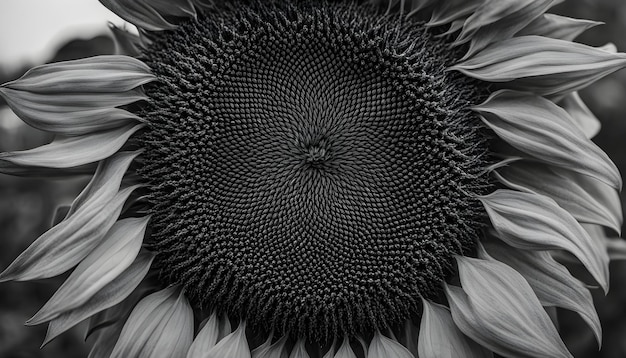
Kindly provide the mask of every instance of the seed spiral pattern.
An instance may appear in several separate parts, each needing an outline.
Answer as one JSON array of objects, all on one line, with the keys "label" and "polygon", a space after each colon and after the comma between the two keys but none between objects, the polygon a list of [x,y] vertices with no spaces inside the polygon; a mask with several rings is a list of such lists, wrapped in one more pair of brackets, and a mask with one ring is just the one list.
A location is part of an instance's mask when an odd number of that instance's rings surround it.
[{"label": "seed spiral pattern", "polygon": [[150,101],[139,114],[148,121],[148,129],[137,138],[146,149],[139,173],[149,184],[152,219],[149,247],[158,253],[155,264],[164,283],[181,284],[196,307],[220,310],[262,329],[318,340],[389,327],[421,312],[420,298],[440,295],[440,282],[450,275],[454,254],[470,251],[485,218],[480,202],[472,197],[491,190],[484,173],[488,138],[482,125],[466,108],[484,98],[486,88],[446,69],[457,57],[444,40],[435,36],[420,23],[386,15],[379,9],[352,1],[227,1],[197,20],[184,23],[176,30],[157,35],[143,56],[159,80],[146,88]]}]

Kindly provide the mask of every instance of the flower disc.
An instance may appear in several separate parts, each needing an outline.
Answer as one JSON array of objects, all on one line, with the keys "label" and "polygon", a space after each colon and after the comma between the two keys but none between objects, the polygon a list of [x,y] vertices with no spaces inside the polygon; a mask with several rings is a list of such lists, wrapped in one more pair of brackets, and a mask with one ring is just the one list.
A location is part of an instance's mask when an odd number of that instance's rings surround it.
[{"label": "flower disc", "polygon": [[461,75],[444,71],[458,57],[444,40],[433,36],[421,23],[385,15],[379,9],[354,2],[304,1],[231,1],[206,15],[156,36],[144,57],[159,81],[146,87],[152,102],[140,113],[150,128],[137,139],[146,150],[140,173],[150,184],[153,220],[150,247],[158,253],[155,263],[164,281],[185,286],[189,298],[199,307],[220,310],[264,329],[320,340],[388,327],[420,312],[420,296],[433,297],[440,293],[440,283],[450,272],[453,256],[471,248],[485,216],[481,204],[471,195],[485,193],[490,186],[483,174],[487,139],[481,122],[466,109],[484,98],[485,89]]}]

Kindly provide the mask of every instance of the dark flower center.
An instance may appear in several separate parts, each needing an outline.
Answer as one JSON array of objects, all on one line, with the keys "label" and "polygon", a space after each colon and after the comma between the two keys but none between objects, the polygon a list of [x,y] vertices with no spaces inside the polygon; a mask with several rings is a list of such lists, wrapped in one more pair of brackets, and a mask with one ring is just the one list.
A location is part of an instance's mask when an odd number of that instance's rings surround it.
[{"label": "dark flower center", "polygon": [[471,248],[485,216],[479,202],[470,195],[484,193],[489,184],[482,174],[487,140],[479,120],[466,110],[486,93],[469,80],[445,69],[457,58],[444,40],[434,37],[422,24],[383,14],[378,9],[349,1],[241,1],[218,5],[196,21],[188,21],[175,31],[153,34],[154,42],[143,56],[160,81],[146,88],[152,102],[140,111],[150,128],[138,138],[145,151],[141,174],[150,185],[152,220],[150,247],[158,253],[155,264],[164,283],[182,284],[194,305],[245,319],[254,328],[322,340],[345,334],[364,334],[375,328],[383,329],[420,313],[420,296],[435,297],[440,293],[440,284],[450,273],[453,256]]}]

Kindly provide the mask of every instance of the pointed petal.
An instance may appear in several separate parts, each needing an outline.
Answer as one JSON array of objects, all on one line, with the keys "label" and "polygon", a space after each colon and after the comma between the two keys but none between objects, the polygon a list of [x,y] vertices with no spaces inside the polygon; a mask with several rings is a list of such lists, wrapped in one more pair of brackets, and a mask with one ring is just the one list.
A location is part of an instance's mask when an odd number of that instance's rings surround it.
[{"label": "pointed petal", "polygon": [[605,244],[606,244],[609,257],[611,261],[618,260],[626,260],[626,241],[622,238],[608,238],[608,236],[605,240]]},{"label": "pointed petal", "polygon": [[246,323],[242,321],[237,329],[232,333],[221,340],[211,349],[207,352],[205,352],[204,358],[219,358],[228,357],[251,358],[251,355],[245,332]]},{"label": "pointed petal", "polygon": [[558,104],[568,113],[578,128],[584,133],[587,138],[592,138],[600,132],[601,124],[597,118],[585,104],[577,92],[572,92],[564,97]]},{"label": "pointed petal", "polygon": [[[497,241],[484,242],[485,248],[491,257],[510,266],[522,275],[530,285],[543,306],[552,306],[564,308],[579,313],[593,331],[599,344],[602,342],[602,331],[599,318],[596,311],[591,294],[584,284],[572,276],[564,266],[555,261],[549,253],[544,251],[531,251],[516,249]],[[487,257],[480,257],[487,260]]]},{"label": "pointed petal", "polygon": [[489,261],[456,256],[463,290],[458,290],[446,285],[446,293],[450,302],[453,318],[458,327],[467,335],[484,346],[503,356],[514,357],[572,357],[560,337],[556,329],[526,280],[516,271],[510,267],[497,261]]},{"label": "pointed petal", "polygon": [[125,92],[101,93],[75,93],[43,94],[0,87],[0,94],[7,102],[13,111],[26,123],[35,128],[57,134],[72,136],[81,135],[114,128],[138,122],[140,117],[123,109],[114,107],[135,102],[147,98],[137,90]]},{"label": "pointed petal", "polygon": [[552,14],[544,14],[537,18],[516,34],[519,36],[536,35],[569,41],[573,41],[579,35],[588,29],[603,24],[599,22],[589,20],[578,19]]},{"label": "pointed petal", "polygon": [[473,57],[451,68],[468,76],[490,82],[511,82],[506,86],[525,91],[530,91],[543,96],[561,95],[584,88],[599,79],[626,66],[626,54],[620,53],[615,54],[588,46],[572,42],[538,36],[522,36],[505,40],[492,44]]},{"label": "pointed petal", "polygon": [[88,254],[50,299],[26,324],[31,325],[36,325],[55,318],[64,312],[78,307],[83,304],[104,287],[116,278],[133,263],[140,250],[149,218],[128,218],[116,222],[95,249]]},{"label": "pointed petal", "polygon": [[111,11],[123,19],[140,28],[151,31],[173,30],[177,26],[169,22],[155,9],[151,6],[149,2],[144,0],[98,0]]},{"label": "pointed petal", "polygon": [[468,358],[493,358],[493,353],[484,348],[464,335],[457,327],[454,323],[449,310],[445,307],[422,299],[424,309],[420,326],[420,331],[418,343],[418,357],[443,358],[465,357]]},{"label": "pointed petal", "polygon": [[481,4],[465,22],[462,32],[454,43],[456,45],[471,41],[470,47],[464,59],[468,58],[492,43],[509,38],[547,10],[552,5],[552,0],[487,0]]},{"label": "pointed petal", "polygon": [[133,152],[120,152],[99,163],[94,175],[88,184],[81,192],[73,202],[67,214],[66,219],[83,208],[88,208],[99,203],[110,200],[119,190],[123,177],[133,160],[139,155],[139,151]]},{"label": "pointed petal", "polygon": [[193,340],[193,312],[182,290],[173,287],[156,292],[142,299],[133,310],[123,329],[112,353],[110,358],[136,358],[143,357],[158,358],[183,357],[187,352]]},{"label": "pointed petal", "polygon": [[587,175],[594,177],[612,186],[617,189],[621,188],[622,180],[619,171],[606,153],[586,137],[573,123],[567,112],[547,99],[529,94],[506,90],[502,90],[493,94],[483,103],[473,109],[480,114],[484,122],[501,138],[514,147],[536,158],[553,165],[563,167]]},{"label": "pointed petal", "polygon": [[122,190],[107,202],[102,202],[98,205],[92,205],[87,210],[83,210],[44,233],[13,261],[5,271],[0,274],[0,282],[11,280],[22,281],[53,277],[66,271],[80,262],[94,249],[116,221],[127,198],[138,186],[134,186]]},{"label": "pointed petal", "polygon": [[335,354],[333,358],[357,358],[350,345],[349,339],[345,336],[344,339],[341,346],[340,346],[338,350]]},{"label": "pointed petal", "polygon": [[1,85],[4,87],[15,90],[44,94],[91,93],[107,93],[126,92],[155,79],[147,65],[141,61],[132,57],[119,55],[104,55],[75,60],[48,64],[35,67],[27,72],[20,79]]},{"label": "pointed petal", "polygon": [[480,198],[499,237],[508,244],[521,249],[532,250],[541,250],[560,249],[570,252],[579,259],[604,290],[608,291],[608,257],[602,246],[594,243],[590,236],[568,212],[561,208],[551,199],[546,196],[500,189],[487,196]]},{"label": "pointed petal", "polygon": [[210,317],[203,322],[200,326],[203,328],[198,333],[187,353],[187,358],[200,358],[204,357],[204,353],[207,352],[212,348],[223,338],[230,333],[230,327],[228,328],[228,332],[224,335],[224,324],[217,315],[217,313],[213,312]]},{"label": "pointed petal", "polygon": [[288,356],[287,351],[285,346],[288,337],[286,335],[273,344],[271,344],[272,339],[271,335],[266,342],[262,345],[251,352],[251,358],[287,358]]},{"label": "pointed petal", "polygon": [[581,223],[592,223],[607,226],[618,232],[622,229],[622,212],[618,192],[607,185],[590,177],[578,174],[566,169],[536,163],[520,161],[499,169],[496,175],[501,182],[513,189],[544,195],[554,199],[560,207],[566,210]]},{"label": "pointed petal", "polygon": [[413,354],[406,348],[396,341],[388,338],[384,336],[377,330],[372,340],[369,348],[367,352],[367,358],[386,358],[390,357],[397,358],[414,358]]},{"label": "pointed petal", "polygon": [[335,346],[336,342],[334,340],[333,343],[329,349],[324,355],[322,358],[334,358],[335,350]]},{"label": "pointed petal", "polygon": [[408,9],[409,11],[407,16],[412,16],[421,10],[437,2],[437,0],[410,0],[410,1]]},{"label": "pointed petal", "polygon": [[448,1],[440,1],[436,2],[431,19],[427,24],[427,26],[439,26],[447,24],[459,19],[463,19],[470,14],[481,4],[483,0],[450,0]]},{"label": "pointed petal", "polygon": [[44,345],[51,341],[59,335],[82,321],[103,310],[110,308],[126,299],[137,287],[148,272],[154,257],[153,254],[145,252],[138,255],[135,261],[117,277],[113,281],[109,283],[87,301],[79,307],[63,313],[51,321],[45,338]]},{"label": "pointed petal", "polygon": [[101,160],[111,156],[123,146],[131,135],[144,126],[142,123],[138,125],[130,125],[107,131],[76,137],[66,137],[54,140],[52,143],[28,150],[12,152],[0,153],[0,173],[9,170],[14,166],[29,167],[66,168],[76,167]]},{"label": "pointed petal", "polygon": [[292,351],[289,356],[289,358],[310,358],[309,354],[307,353],[305,345],[305,341],[302,339],[298,339]]}]

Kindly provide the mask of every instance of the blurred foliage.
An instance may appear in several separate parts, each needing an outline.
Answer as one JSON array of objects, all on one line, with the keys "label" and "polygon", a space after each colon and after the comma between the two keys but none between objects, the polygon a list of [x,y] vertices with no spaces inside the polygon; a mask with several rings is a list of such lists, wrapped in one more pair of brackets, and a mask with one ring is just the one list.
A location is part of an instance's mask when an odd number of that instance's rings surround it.
[{"label": "blurred foliage", "polygon": [[[39,235],[49,228],[57,206],[70,203],[85,184],[88,178],[65,180],[19,178],[0,175],[0,239],[2,243],[0,254],[0,268],[4,268]],[[45,337],[46,326],[24,327],[23,323],[36,312],[61,284],[65,276],[53,279],[34,282],[0,284],[0,357],[9,358],[41,357],[46,358],[66,357],[71,358],[87,357],[87,345],[83,343],[83,330],[76,328],[58,338],[43,349],[38,348]],[[600,354],[592,333],[579,316],[571,312],[559,311],[559,320],[565,342],[577,358],[589,357],[612,358],[626,357],[626,261],[611,263],[611,292],[605,297],[597,288],[593,293],[603,326],[604,340]],[[622,172],[626,174],[626,154],[624,142],[626,129],[626,69],[598,82],[581,93],[586,102],[603,124],[603,129],[594,140],[610,155]],[[595,46],[601,46],[608,42],[614,42],[620,51],[626,51],[626,3],[622,0],[568,0],[554,8],[551,12],[574,17],[602,21],[607,24],[587,31],[577,41]],[[50,135],[24,125],[4,104],[0,98],[0,151],[19,150],[35,147],[51,140]],[[110,37],[102,35],[90,40],[72,40],[62,47],[50,62],[86,57],[94,55],[112,53],[114,46]],[[32,66],[26,64],[22,70],[12,73],[3,72],[0,63],[0,84],[16,78]],[[585,272],[573,266],[575,273],[584,277]]]}]

